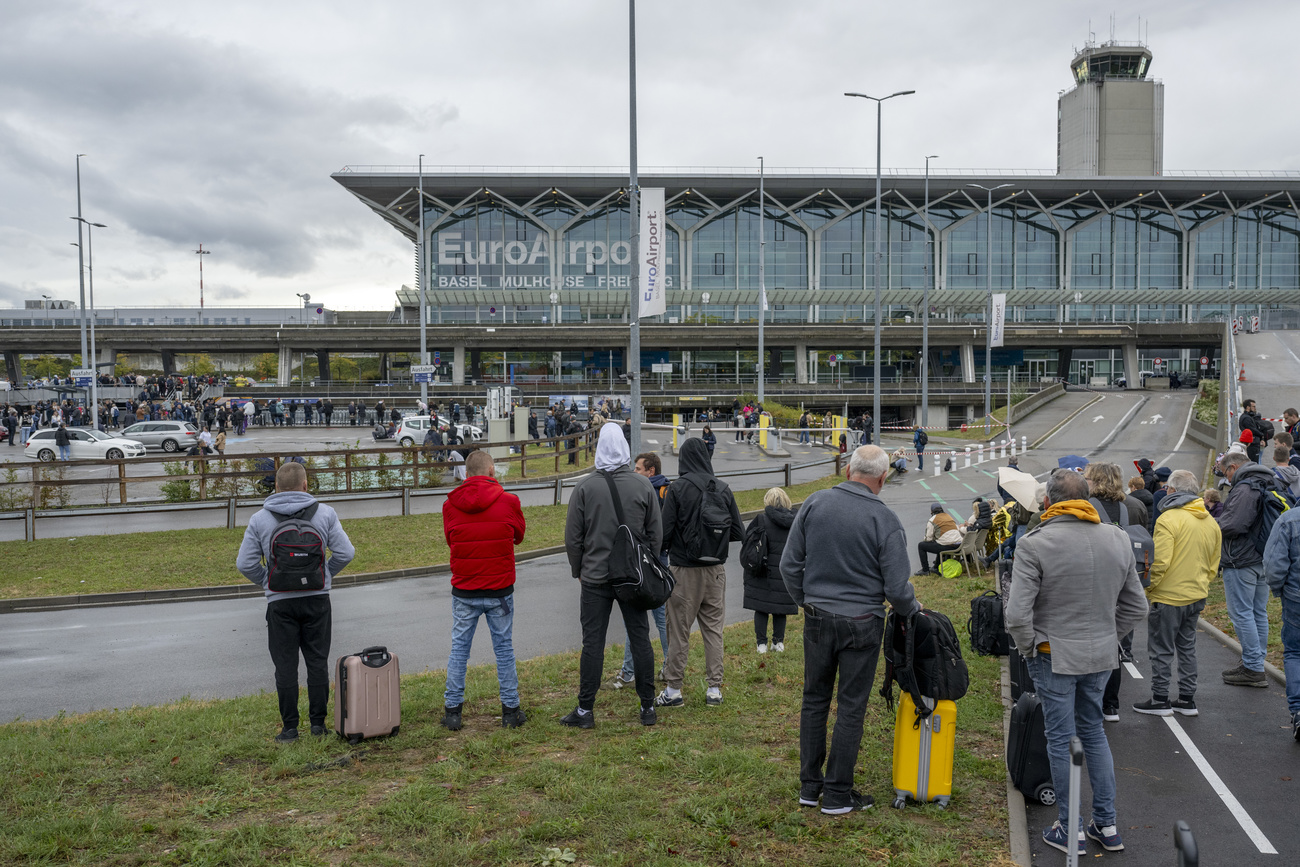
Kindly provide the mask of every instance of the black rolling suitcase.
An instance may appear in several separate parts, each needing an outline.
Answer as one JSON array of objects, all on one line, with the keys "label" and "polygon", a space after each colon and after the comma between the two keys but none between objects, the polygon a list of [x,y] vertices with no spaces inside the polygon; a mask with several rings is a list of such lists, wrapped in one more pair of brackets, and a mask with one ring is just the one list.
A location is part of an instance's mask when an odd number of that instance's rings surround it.
[{"label": "black rolling suitcase", "polygon": [[1006,757],[1008,770],[1013,784],[1028,798],[1045,805],[1055,804],[1057,795],[1054,789],[1048,753],[1044,718],[1041,703],[1034,692],[1025,692],[1020,695],[1011,711]]},{"label": "black rolling suitcase", "polygon": [[1015,647],[1009,647],[1009,673],[1011,698],[1014,703],[1023,692],[1030,692],[1034,690],[1033,682],[1025,659]]}]

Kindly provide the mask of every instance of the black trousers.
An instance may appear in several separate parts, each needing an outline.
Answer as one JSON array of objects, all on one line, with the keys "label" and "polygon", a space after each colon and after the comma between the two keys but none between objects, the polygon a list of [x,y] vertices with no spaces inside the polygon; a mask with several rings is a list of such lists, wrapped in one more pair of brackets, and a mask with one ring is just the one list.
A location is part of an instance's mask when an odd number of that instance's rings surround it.
[{"label": "black trousers", "polygon": [[[754,622],[756,638],[759,643],[767,643],[767,630],[769,613],[755,610],[754,617]],[[771,617],[772,625],[772,642],[777,643],[783,643],[785,634],[787,615],[774,613]]]},{"label": "black trousers", "polygon": [[332,634],[332,609],[328,594],[307,597],[293,597],[275,600],[267,604],[268,647],[275,669],[275,681],[282,722],[285,728],[297,728],[299,721],[298,698],[298,660],[300,652],[306,664],[309,707],[309,720],[312,725],[324,725],[329,693],[328,660]]},{"label": "black trousers", "polygon": [[603,664],[608,623],[613,606],[618,605],[622,615],[632,653],[636,692],[643,708],[654,705],[654,655],[650,644],[647,613],[617,600],[610,585],[581,582],[580,615],[583,637],[580,667],[579,707],[591,711],[603,674]]},{"label": "black trousers", "polygon": [[[1113,670],[1104,689],[1103,700],[1103,711],[1107,708],[1117,708],[1119,704],[1119,695],[1122,682],[1122,661],[1120,666]],[[1120,644],[1122,655],[1130,655],[1134,634],[1131,630],[1127,635],[1121,639]]]},{"label": "black trousers", "polygon": [[[920,566],[922,571],[929,569],[929,563],[928,554],[932,553],[937,555],[942,552],[955,550],[960,547],[960,544],[950,545],[945,545],[941,544],[936,541],[922,541],[917,543],[917,549],[920,560]],[[935,569],[937,570],[939,561],[939,557],[935,556]]]}]

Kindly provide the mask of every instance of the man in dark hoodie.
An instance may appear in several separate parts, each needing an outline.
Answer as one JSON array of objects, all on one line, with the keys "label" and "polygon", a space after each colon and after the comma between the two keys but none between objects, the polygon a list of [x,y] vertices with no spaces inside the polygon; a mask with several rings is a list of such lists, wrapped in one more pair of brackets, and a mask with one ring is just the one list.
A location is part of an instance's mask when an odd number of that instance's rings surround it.
[{"label": "man in dark hoodie", "polygon": [[1242,648],[1242,663],[1223,672],[1223,682],[1229,685],[1267,687],[1264,665],[1269,624],[1267,610],[1269,587],[1264,578],[1262,553],[1254,545],[1255,528],[1262,519],[1262,492],[1274,488],[1274,476],[1270,470],[1249,460],[1246,455],[1230,451],[1221,458],[1218,466],[1231,485],[1221,512],[1216,519],[1222,531],[1221,560],[1226,606]]},{"label": "man in dark hoodie", "polygon": [[453,625],[451,650],[447,670],[442,725],[453,732],[461,729],[467,663],[480,614],[486,618],[496,659],[503,727],[518,728],[527,720],[520,706],[517,671],[512,639],[514,605],[513,590],[516,578],[514,547],[523,541],[526,527],[518,496],[505,492],[496,477],[493,459],[486,451],[476,450],[465,460],[466,480],[450,492],[442,507],[444,534],[450,550]]},{"label": "man in dark hoodie", "polygon": [[1133,462],[1142,477],[1146,490],[1154,495],[1158,487],[1158,483],[1155,474],[1155,470],[1154,463],[1148,459],[1138,459]]},{"label": "man in dark hoodie", "polygon": [[[636,457],[634,469],[637,474],[648,478],[655,491],[657,500],[661,509],[670,482],[668,478],[662,474],[659,456],[653,452],[645,452]],[[616,676],[612,685],[614,689],[620,689],[635,682],[634,667],[630,642],[626,646],[622,668]],[[662,651],[666,662],[668,650],[668,637],[666,623],[666,604],[651,611],[660,639]],[[666,554],[660,553],[660,559],[667,566]]]},{"label": "man in dark hoodie", "polygon": [[[677,585],[667,604],[669,647],[665,673],[666,687],[656,699],[658,706],[680,706],[685,703],[681,690],[688,656],[691,625],[698,620],[705,651],[706,671],[706,705],[714,706],[722,704],[723,652],[722,630],[725,614],[727,541],[742,541],[745,529],[734,496],[726,484],[714,476],[707,448],[701,439],[691,437],[682,444],[679,460],[679,480],[669,487],[663,506],[663,540]],[[729,511],[729,520],[721,517]]]},{"label": "man in dark hoodie", "polygon": [[[250,518],[236,561],[237,570],[253,583],[263,587],[267,602],[268,645],[275,669],[275,680],[283,731],[274,740],[285,744],[298,739],[298,658],[300,650],[306,665],[311,734],[324,736],[329,690],[328,660],[332,634],[332,615],[329,594],[332,580],[353,558],[356,552],[332,507],[318,503],[309,492],[305,465],[291,461],[283,464],[275,474],[275,492],[264,501],[263,509]],[[323,568],[323,587],[301,591],[273,591],[269,567],[275,564],[271,541],[279,524],[292,517],[309,522],[319,534],[330,556]]]},{"label": "man in dark hoodie", "polygon": [[575,487],[568,507],[565,531],[565,545],[573,577],[581,581],[580,616],[583,636],[578,707],[560,720],[563,725],[590,730],[595,726],[593,707],[601,679],[607,626],[613,606],[617,604],[622,615],[633,657],[636,690],[641,703],[640,722],[647,727],[658,722],[654,705],[653,652],[649,640],[646,613],[618,599],[609,583],[609,560],[620,524],[617,507],[611,495],[610,484],[618,498],[627,527],[652,551],[662,550],[663,534],[657,497],[648,479],[632,471],[629,462],[630,452],[617,424],[602,425],[595,455],[596,470]]}]

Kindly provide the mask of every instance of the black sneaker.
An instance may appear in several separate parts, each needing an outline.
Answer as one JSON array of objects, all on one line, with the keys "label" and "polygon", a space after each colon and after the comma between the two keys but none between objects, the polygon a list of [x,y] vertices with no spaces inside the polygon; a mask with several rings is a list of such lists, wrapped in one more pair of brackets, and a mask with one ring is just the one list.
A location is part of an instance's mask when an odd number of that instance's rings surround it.
[{"label": "black sneaker", "polygon": [[463,703],[453,707],[445,707],[444,715],[441,720],[441,725],[451,731],[458,731],[462,729],[463,725],[462,715]]},{"label": "black sneaker", "polygon": [[865,811],[874,807],[874,799],[869,795],[864,795],[856,790],[851,790],[847,804],[839,805],[828,804],[823,798],[821,813],[828,815],[842,815],[857,811]]},{"label": "black sneaker", "polygon": [[1118,722],[1120,718],[1118,705],[1114,706],[1107,706],[1103,707],[1103,719],[1107,722]]},{"label": "black sneaker", "polygon": [[821,787],[801,786],[798,802],[800,806],[813,807],[817,806],[822,793]]},{"label": "black sneaker", "polygon": [[327,728],[323,725],[312,725],[310,729],[311,735],[317,737],[321,737],[328,734]]},{"label": "black sneaker", "polygon": [[561,725],[582,729],[594,729],[595,725],[593,712],[580,713],[581,708],[576,708],[560,720]]},{"label": "black sneaker", "polygon": [[502,705],[502,727],[517,728],[523,726],[526,721],[526,717],[522,710],[519,706],[509,707]]},{"label": "black sneaker", "polygon": [[1184,716],[1198,716],[1199,712],[1193,698],[1178,697],[1178,699],[1171,702],[1171,708],[1174,712]]},{"label": "black sneaker", "polygon": [[296,742],[299,736],[297,728],[283,728],[281,732],[273,739],[278,743],[286,744]]},{"label": "black sneaker", "polygon": [[657,713],[655,707],[652,705],[647,707],[642,707],[639,715],[640,721],[643,726],[652,726],[657,724]]},{"label": "black sneaker", "polygon": [[1294,738],[1297,742],[1300,742],[1300,712],[1296,712],[1292,717],[1293,734]]},{"label": "black sneaker", "polygon": [[1141,714],[1152,715],[1164,717],[1171,716],[1173,712],[1168,698],[1159,699],[1152,697],[1153,698],[1131,705],[1134,711]]}]

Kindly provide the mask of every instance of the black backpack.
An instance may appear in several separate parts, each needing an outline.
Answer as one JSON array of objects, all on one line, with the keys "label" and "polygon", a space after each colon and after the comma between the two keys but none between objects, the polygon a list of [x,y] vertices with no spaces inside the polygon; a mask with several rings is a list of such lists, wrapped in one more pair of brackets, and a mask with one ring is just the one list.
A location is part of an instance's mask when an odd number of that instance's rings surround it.
[{"label": "black backpack", "polygon": [[1251,478],[1241,482],[1247,487],[1258,492],[1261,496],[1260,505],[1260,513],[1252,533],[1252,541],[1257,552],[1263,554],[1274,525],[1279,517],[1296,505],[1289,492],[1266,480]]},{"label": "black backpack", "polygon": [[1258,445],[1262,446],[1275,436],[1275,428],[1271,421],[1267,419],[1260,419],[1258,422],[1259,437],[1260,441]]},{"label": "black backpack", "polygon": [[764,522],[756,520],[749,525],[740,553],[740,560],[742,567],[756,577],[765,577],[768,571],[767,562],[769,551],[769,543]]},{"label": "black backpack", "polygon": [[887,617],[882,645],[886,666],[884,681],[880,693],[889,709],[893,709],[893,682],[912,696],[918,720],[931,714],[932,709],[924,699],[957,701],[966,695],[969,685],[969,674],[961,652],[959,640],[950,620],[939,611],[922,610],[905,618],[892,611]]},{"label": "black backpack", "polygon": [[928,434],[923,430],[918,430],[918,439],[919,445],[923,448],[928,445]]},{"label": "black backpack", "polygon": [[327,556],[325,540],[321,533],[310,521],[317,511],[319,503],[313,504],[295,513],[282,516],[272,533],[267,561],[268,576],[267,587],[271,592],[283,592],[323,590],[325,585]]},{"label": "black backpack", "polygon": [[703,482],[693,474],[680,477],[700,490],[698,513],[678,520],[683,529],[686,553],[691,560],[707,564],[724,563],[728,557],[730,540],[732,495],[728,486],[712,476]]},{"label": "black backpack", "polygon": [[1005,629],[1001,594],[994,591],[987,591],[971,601],[971,616],[967,623],[972,651],[979,655],[993,655],[1004,656],[1009,654],[1009,636]]},{"label": "black backpack", "polygon": [[[1117,526],[1128,535],[1132,546],[1138,577],[1143,588],[1149,586],[1149,571],[1154,560],[1154,542],[1151,534],[1143,525],[1134,525],[1129,523],[1127,505],[1121,501],[1119,505],[1119,521]],[[1094,506],[1102,523],[1111,523],[1100,501],[1096,498],[1090,498],[1089,502]]]},{"label": "black backpack", "polygon": [[662,564],[654,551],[644,544],[628,524],[613,477],[607,472],[601,471],[608,485],[619,524],[611,550],[609,562],[609,579],[616,598],[640,610],[652,610],[664,605],[673,592],[675,581],[670,571]]}]

